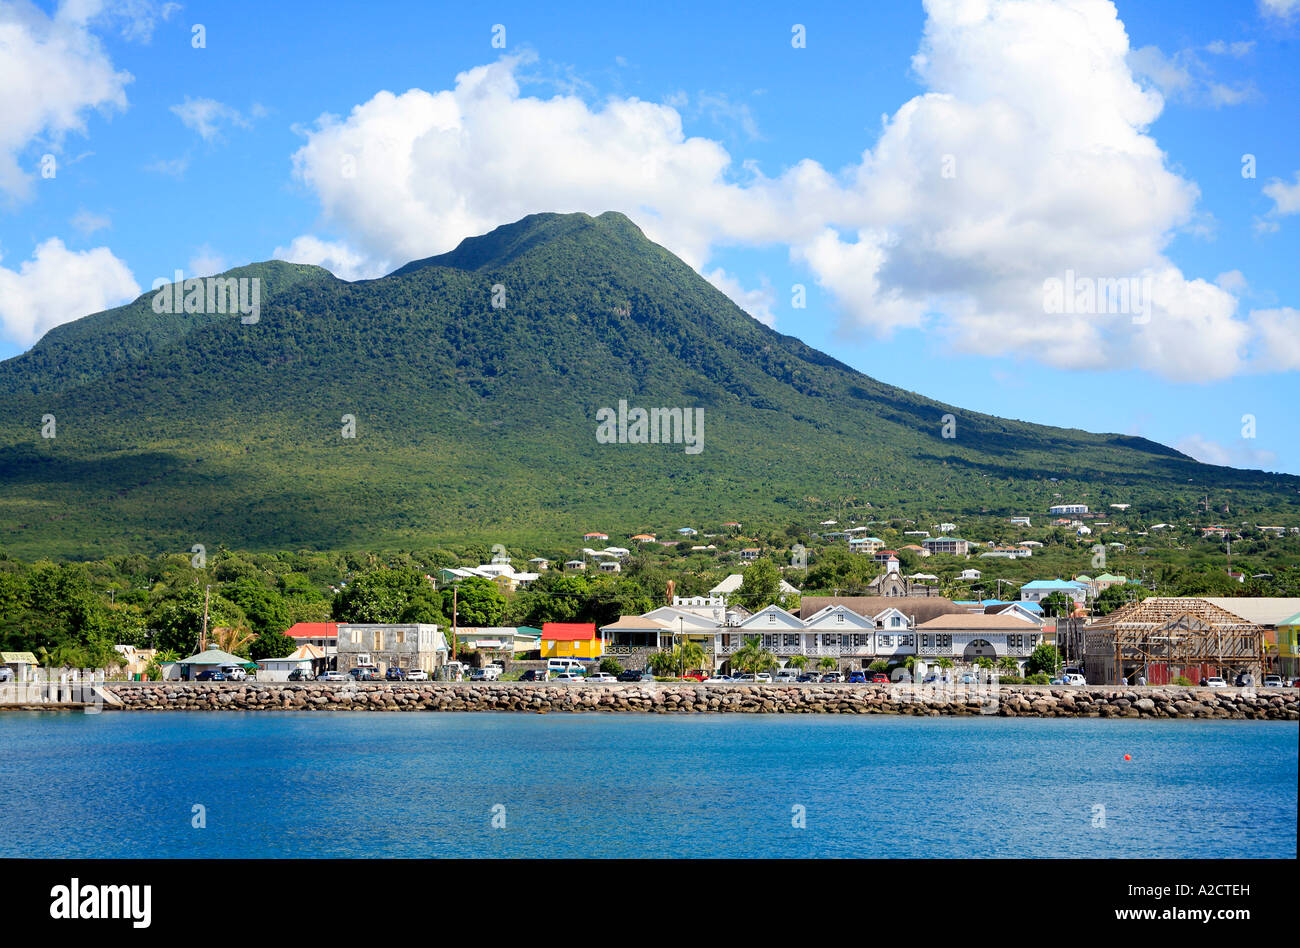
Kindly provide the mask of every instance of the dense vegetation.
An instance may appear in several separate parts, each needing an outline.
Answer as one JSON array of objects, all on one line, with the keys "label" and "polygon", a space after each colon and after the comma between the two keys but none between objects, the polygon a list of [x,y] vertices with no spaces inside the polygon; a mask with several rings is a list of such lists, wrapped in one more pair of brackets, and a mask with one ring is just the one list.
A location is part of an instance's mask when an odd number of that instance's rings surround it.
[{"label": "dense vegetation", "polygon": [[[478,546],[464,547],[380,553],[240,552],[218,549],[201,560],[190,554],[116,556],[81,563],[25,562],[0,553],[0,651],[33,651],[47,664],[97,668],[112,664],[114,644],[159,648],[180,658],[196,649],[206,593],[210,628],[228,630],[222,645],[255,659],[287,654],[294,644],[281,633],[296,621],[431,622],[449,628],[454,592],[433,582],[439,567],[483,562],[490,551]],[[635,551],[618,574],[546,571],[531,585],[509,594],[483,578],[460,581],[455,599],[458,626],[540,625],[549,621],[613,622],[619,615],[643,613],[665,602],[670,579],[678,596],[702,596],[729,573],[742,571],[732,552],[759,544],[768,554],[743,569],[744,583],[734,600],[754,610],[774,601],[795,610],[801,597],[779,595],[782,577],[807,595],[862,594],[883,568],[868,556],[849,554],[842,542],[820,542],[794,524],[706,538],[715,549],[648,545]],[[1003,540],[1032,536],[1044,544],[1031,559],[927,558],[902,550],[903,571],[935,574],[944,594],[957,599],[1016,595],[1016,587],[1027,580],[1109,572],[1128,576],[1131,583],[1106,590],[1092,606],[1101,615],[1146,595],[1300,596],[1300,536],[1272,537],[1246,526],[1233,535],[1233,568],[1245,576],[1243,583],[1228,576],[1224,543],[1199,537],[1189,526],[1140,536],[1117,524],[1085,540],[1058,528],[1021,528],[988,518],[963,525],[968,536],[991,537],[991,531],[1004,530]],[[877,536],[896,549],[913,523],[874,524]],[[517,562],[539,554],[556,561],[567,558],[563,548],[510,548]],[[789,567],[795,542],[805,547],[807,569]],[[960,581],[960,572],[974,566],[984,573],[978,581]],[[693,666],[693,656],[678,654],[668,664]],[[1096,548],[1108,550],[1102,563]]]},{"label": "dense vegetation", "polygon": [[[870,509],[869,517],[923,520],[1042,511],[1056,499],[1133,504],[1150,522],[1188,517],[1205,494],[1244,517],[1297,522],[1300,478],[1206,466],[1144,439],[1044,427],[963,411],[879,382],[760,324],[618,213],[599,216],[537,214],[378,280],[346,284],[319,268],[271,262],[229,272],[263,280],[261,318],[248,326],[232,315],[157,315],[148,293],[132,304],[56,328],[27,353],[0,364],[0,548],[16,555],[77,559],[206,548],[275,549],[421,548],[476,541],[543,546],[596,529],[625,536],[654,524],[707,526],[729,520],[809,524]],[[633,406],[704,409],[704,451],[687,455],[682,444],[599,444],[595,413],[622,400]],[[952,413],[956,437],[943,438],[943,416]],[[344,415],[354,416],[356,438],[343,437]],[[54,438],[41,437],[46,415],[55,416]],[[504,307],[491,305],[496,285],[503,287]]]}]

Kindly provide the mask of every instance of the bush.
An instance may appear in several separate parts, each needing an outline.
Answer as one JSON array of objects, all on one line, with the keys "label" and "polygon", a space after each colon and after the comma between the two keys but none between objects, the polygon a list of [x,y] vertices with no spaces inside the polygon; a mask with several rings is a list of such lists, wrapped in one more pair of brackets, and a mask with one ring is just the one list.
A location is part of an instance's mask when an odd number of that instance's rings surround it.
[{"label": "bush", "polygon": [[1050,677],[1044,673],[1036,673],[1023,680],[1026,684],[1045,685],[1050,684]]},{"label": "bush", "polygon": [[1179,676],[1174,679],[1173,684],[1180,686],[1191,686],[1192,682],[1186,676]]},{"label": "bush", "polygon": [[1003,675],[998,677],[998,682],[1001,684],[1022,684],[1026,683],[1024,678],[1012,675]]},{"label": "bush", "polygon": [[598,668],[602,672],[614,675],[621,674],[624,670],[623,666],[618,662],[612,658],[607,657],[602,659]]}]

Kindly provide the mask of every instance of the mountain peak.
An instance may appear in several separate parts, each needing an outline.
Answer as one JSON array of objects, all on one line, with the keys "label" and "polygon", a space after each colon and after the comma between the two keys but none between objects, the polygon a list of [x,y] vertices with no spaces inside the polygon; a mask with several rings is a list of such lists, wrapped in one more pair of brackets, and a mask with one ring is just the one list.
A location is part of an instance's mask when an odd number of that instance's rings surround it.
[{"label": "mountain peak", "polygon": [[444,267],[473,271],[488,270],[511,262],[539,247],[559,241],[602,242],[622,242],[628,245],[648,245],[649,241],[637,225],[622,212],[607,211],[595,217],[583,212],[565,213],[547,212],[531,214],[511,223],[501,225],[486,234],[465,238],[453,251],[410,262],[393,272],[391,276],[401,276],[429,267]]}]

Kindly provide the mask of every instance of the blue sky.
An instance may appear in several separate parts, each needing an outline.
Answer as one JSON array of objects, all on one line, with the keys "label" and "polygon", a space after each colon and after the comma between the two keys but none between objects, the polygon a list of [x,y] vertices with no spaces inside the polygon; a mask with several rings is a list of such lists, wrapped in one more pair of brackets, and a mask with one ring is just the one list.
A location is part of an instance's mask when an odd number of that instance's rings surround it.
[{"label": "blue sky", "polygon": [[[240,3],[0,3],[0,358],[21,353],[50,326],[132,298],[178,268],[193,276],[275,256],[326,265],[345,278],[376,275],[533,211],[622,210],[758,317],[875,377],[969,409],[1050,424],[1144,435],[1213,462],[1300,473],[1300,423],[1294,410],[1300,342],[1300,1],[1107,3],[1103,0],[942,0],[872,4],[760,4],[740,15],[722,5],[656,4],[625,10],[587,4],[495,5]],[[1086,279],[1133,278],[1150,307],[1147,318],[1045,312],[1043,282],[1068,270]],[[807,308],[792,307],[793,285],[806,286]]]}]

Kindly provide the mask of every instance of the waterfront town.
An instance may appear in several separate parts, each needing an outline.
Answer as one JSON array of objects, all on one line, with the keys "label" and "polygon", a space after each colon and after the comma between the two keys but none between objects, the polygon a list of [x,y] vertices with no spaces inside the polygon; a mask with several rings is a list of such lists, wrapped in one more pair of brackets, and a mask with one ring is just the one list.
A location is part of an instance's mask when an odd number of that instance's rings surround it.
[{"label": "waterfront town", "polygon": [[[1005,683],[1293,687],[1296,682],[1300,595],[1250,595],[1267,576],[1222,569],[1230,595],[1197,593],[1170,580],[1140,579],[1105,569],[1106,555],[1123,556],[1132,545],[1181,533],[1215,551],[1220,543],[1294,543],[1295,526],[1237,528],[1155,524],[1141,531],[1116,524],[1128,505],[1101,516],[1083,504],[1052,505],[1038,539],[1014,539],[1034,530],[1031,516],[1006,517],[1004,535],[993,541],[962,538],[954,522],[913,529],[911,521],[860,525],[824,520],[801,542],[780,549],[744,534],[741,523],[729,520],[712,532],[680,526],[667,541],[647,532],[630,534],[619,547],[603,531],[587,531],[569,556],[516,558],[498,543],[489,562],[441,566],[414,579],[443,612],[387,614],[357,607],[367,577],[329,587],[335,599],[263,621],[264,636],[238,633],[217,623],[217,606],[204,595],[202,620],[170,650],[145,635],[113,644],[114,676],[131,679],[234,681],[376,680],[587,681],[693,680],[716,682],[873,684],[998,681]],[[690,577],[667,568],[648,575],[667,580],[648,595],[560,607],[553,602],[577,584],[622,582],[656,553],[690,554],[722,564],[710,586],[682,590]],[[0,681],[30,679],[55,656],[14,649],[0,654]],[[1024,571],[1035,558],[1050,562],[1052,550],[1102,566],[1097,572],[1059,576]],[[228,594],[257,616],[259,598],[275,595],[243,576]],[[528,597],[552,606],[514,609]],[[998,574],[1018,566],[1015,580]],[[280,584],[301,591],[290,576]]]}]

